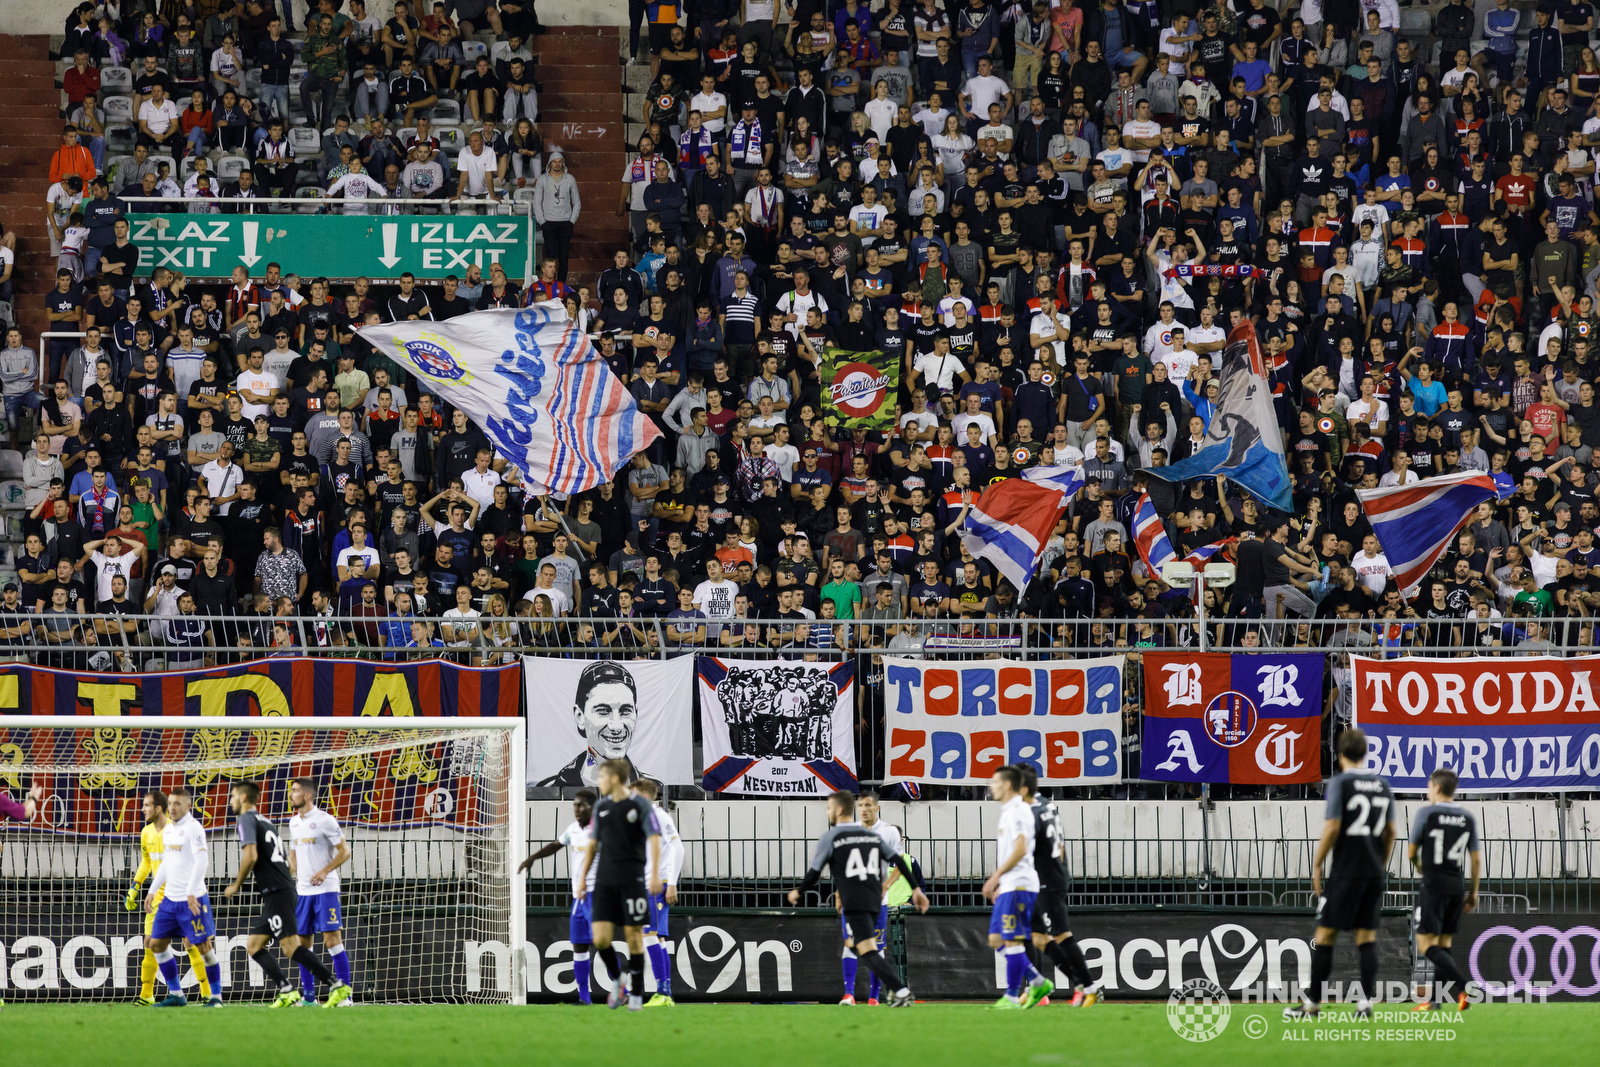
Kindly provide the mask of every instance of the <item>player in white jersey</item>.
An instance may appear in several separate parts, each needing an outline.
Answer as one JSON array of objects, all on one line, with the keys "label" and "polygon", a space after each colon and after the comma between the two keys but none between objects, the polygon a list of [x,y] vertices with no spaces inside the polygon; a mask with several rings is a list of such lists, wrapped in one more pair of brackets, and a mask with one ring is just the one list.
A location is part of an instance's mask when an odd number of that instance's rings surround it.
[{"label": "player in white jersey", "polygon": [[643,1007],[666,1007],[676,1005],[672,996],[669,907],[677,902],[677,882],[683,866],[684,847],[672,817],[659,802],[659,786],[653,779],[642,778],[632,782],[632,789],[652,802],[660,829],[660,872],[647,860],[647,884],[662,883],[662,894],[649,894],[648,918],[644,927],[643,942],[657,986],[657,992]]},{"label": "player in white jersey", "polygon": [[574,901],[569,921],[569,938],[573,952],[574,977],[580,1004],[591,1005],[592,898],[598,864],[591,866],[587,875],[586,894],[578,893],[580,876],[590,840],[587,827],[591,820],[597,795],[593,790],[581,789],[575,795],[573,811],[574,821],[567,826],[556,840],[548,843],[530,855],[518,868],[519,875],[526,873],[537,861],[553,856],[565,848],[568,852],[569,873],[572,883]]},{"label": "player in white jersey", "polygon": [[[882,820],[880,814],[879,798],[874,793],[862,793],[857,800],[857,813],[862,824],[877,834],[892,851],[885,851],[885,856],[902,852],[902,836],[899,828]],[[844,1005],[856,1004],[854,994],[859,962],[848,926],[841,909],[841,921],[845,942],[841,964],[846,992],[840,1003]],[[888,904],[886,899],[890,887],[899,877],[899,873],[892,865],[885,863],[881,872],[884,901],[880,906],[874,934],[877,943],[887,945]],[[878,1006],[882,980],[874,973],[870,980],[868,1006]],[[835,898],[836,910],[842,908],[837,892]]]},{"label": "player in white jersey", "polygon": [[[351,853],[337,819],[316,807],[317,787],[311,778],[297,778],[291,784],[290,799],[294,814],[288,824],[293,845],[289,864],[296,877],[298,898],[296,909],[297,928],[309,949],[313,933],[321,933],[338,984],[352,985],[352,966],[344,944],[338,868],[349,861]],[[316,1006],[316,976],[302,964],[300,971],[303,1006]],[[351,1006],[354,996],[347,996],[340,1006]]]},{"label": "player in white jersey", "polygon": [[989,943],[1001,956],[1006,968],[1007,991],[993,1007],[1014,1010],[1033,1006],[1054,990],[1054,984],[1039,973],[1026,956],[1026,943],[1031,936],[1032,914],[1040,885],[1033,861],[1035,846],[1035,815],[1023,795],[1023,775],[1016,767],[1004,766],[993,774],[990,785],[991,797],[1002,804],[996,834],[998,867],[983,885],[983,896],[994,901],[989,930]]},{"label": "player in white jersey", "polygon": [[191,813],[192,798],[187,787],[179,785],[168,794],[167,811],[169,822],[163,833],[164,858],[153,879],[145,900],[145,911],[156,911],[150,945],[169,992],[157,1007],[186,1007],[188,998],[181,992],[179,966],[170,946],[174,939],[183,939],[199,949],[212,993],[206,1007],[221,1007],[221,965],[214,948],[215,924],[205,883],[210,860],[204,829]]}]

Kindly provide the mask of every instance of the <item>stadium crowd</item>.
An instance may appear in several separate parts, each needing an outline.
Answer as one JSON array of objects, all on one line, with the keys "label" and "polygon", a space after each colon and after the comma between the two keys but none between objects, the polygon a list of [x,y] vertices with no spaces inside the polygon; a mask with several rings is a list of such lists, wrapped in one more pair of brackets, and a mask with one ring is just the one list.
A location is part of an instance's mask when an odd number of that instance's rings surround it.
[{"label": "stadium crowd", "polygon": [[[86,333],[37,352],[14,330],[0,354],[12,444],[25,448],[23,534],[0,600],[0,644],[48,646],[39,662],[183,665],[304,642],[500,663],[520,648],[781,650],[792,656],[920,647],[930,631],[978,635],[1030,617],[1030,645],[1136,649],[1197,643],[1196,603],[1149,572],[1130,543],[1132,509],[1148,493],[1180,557],[1219,542],[1238,579],[1203,593],[1216,644],[1545,651],[1594,646],[1600,430],[1594,144],[1600,144],[1592,5],[1434,9],[1441,62],[1401,31],[1394,3],[1172,4],[765,3],[636,4],[634,54],[652,70],[616,203],[633,240],[597,278],[568,277],[581,181],[593,196],[616,175],[570,174],[538,140],[531,4],[454,2],[422,13],[321,0],[297,37],[271,2],[128,3],[79,6],[67,29],[69,121],[47,193],[63,262],[48,304],[53,328]],[[479,428],[365,342],[355,326],[560,299],[665,436],[609,484],[570,500],[528,493]],[[266,211],[244,201],[307,183],[341,195],[531,196],[548,255],[524,285],[502,272],[348,285],[295,275],[293,261],[208,285],[161,267],[139,275],[122,195],[191,195],[173,211]],[[1266,357],[1295,490],[1293,512],[1272,512],[1221,480],[1172,484],[1151,473],[1194,452],[1210,426],[1227,332],[1252,321]],[[1485,506],[1412,599],[1398,589],[1354,492],[1461,470],[1486,470],[1507,481],[1507,499]],[[958,533],[982,489],[1029,467],[1080,463],[1087,478],[1023,590],[968,553]],[[894,431],[848,429],[824,410],[817,364],[825,348],[904,354]],[[101,71],[131,66],[136,145],[109,179]],[[460,102],[473,135],[455,154],[427,126],[431,109]],[[220,191],[211,166],[244,153]],[[501,40],[467,64],[479,28]],[[321,130],[313,157],[291,147]]]}]

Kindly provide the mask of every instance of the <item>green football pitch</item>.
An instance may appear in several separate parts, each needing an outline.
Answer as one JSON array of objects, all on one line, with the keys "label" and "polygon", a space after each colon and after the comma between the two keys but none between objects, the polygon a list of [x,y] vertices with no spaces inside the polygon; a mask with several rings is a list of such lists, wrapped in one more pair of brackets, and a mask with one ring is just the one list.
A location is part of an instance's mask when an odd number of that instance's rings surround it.
[{"label": "green football pitch", "polygon": [[1316,1024],[1286,1024],[1279,1007],[1233,1006],[1225,1030],[1201,1044],[1177,1036],[1164,1003],[1110,1003],[1085,1010],[1049,1005],[1026,1012],[992,1012],[982,1005],[926,1003],[906,1009],[804,1005],[688,1005],[636,1014],[570,1006],[358,1006],[350,1010],[270,1009],[256,1005],[165,1011],[121,1005],[6,1005],[0,1013],[0,1063],[25,1067],[90,1064],[105,1067],[310,1064],[424,1066],[494,1064],[608,1064],[826,1067],[862,1064],[999,1065],[1248,1065],[1316,1062],[1326,1055],[1363,1064],[1506,1065],[1568,1062],[1600,1032],[1600,1005],[1480,1005],[1465,1013],[1418,1017],[1401,1008],[1362,1023],[1334,1006]]}]

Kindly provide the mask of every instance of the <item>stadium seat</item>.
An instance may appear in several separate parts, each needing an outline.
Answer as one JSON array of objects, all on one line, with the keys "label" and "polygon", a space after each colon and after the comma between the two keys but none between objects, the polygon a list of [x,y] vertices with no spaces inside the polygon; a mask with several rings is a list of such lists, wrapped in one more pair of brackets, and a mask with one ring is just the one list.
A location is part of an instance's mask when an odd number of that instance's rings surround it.
[{"label": "stadium seat", "polygon": [[133,119],[132,99],[127,96],[118,95],[106,97],[101,103],[107,124],[116,123],[132,123]]},{"label": "stadium seat", "polygon": [[133,83],[132,73],[129,67],[122,66],[105,66],[100,69],[102,94],[114,91],[131,92]]},{"label": "stadium seat", "polygon": [[434,126],[457,126],[461,124],[462,118],[462,108],[460,102],[452,99],[441,99],[433,108],[431,114],[431,120]]},{"label": "stadium seat", "polygon": [[1433,14],[1428,8],[1420,7],[1400,8],[1399,17],[1399,30],[1401,34],[1406,36],[1427,35],[1431,30],[1432,26]]},{"label": "stadium seat", "polygon": [[[21,479],[24,474],[24,456],[22,452],[12,449],[0,449],[0,479]],[[13,498],[4,484],[0,484],[0,507],[9,506],[13,503]]]},{"label": "stadium seat", "polygon": [[262,73],[259,67],[250,67],[245,73],[243,84],[245,95],[253,99],[259,99],[262,82]]},{"label": "stadium seat", "polygon": [[531,186],[516,189],[513,194],[513,198],[514,202],[520,205],[531,205],[534,200],[536,190]]},{"label": "stadium seat", "polygon": [[319,157],[321,153],[321,136],[316,130],[306,126],[297,126],[289,131],[288,139],[296,158],[303,160],[309,157]]},{"label": "stadium seat", "polygon": [[474,66],[478,57],[487,55],[488,47],[484,42],[476,40],[462,40],[460,44],[468,67]]},{"label": "stadium seat", "polygon": [[223,157],[217,164],[216,170],[220,179],[225,182],[232,182],[237,180],[239,175],[245,167],[245,160],[241,157],[229,154]]},{"label": "stadium seat", "polygon": [[108,126],[107,125],[105,139],[108,152],[114,152],[125,156],[131,155],[137,142],[137,134],[133,126],[129,125]]},{"label": "stadium seat", "polygon": [[125,165],[131,162],[131,156],[123,154],[108,156],[105,160],[103,171],[108,177],[112,189],[120,189],[122,183],[118,182],[118,177]]},{"label": "stadium seat", "polygon": [[402,127],[395,131],[395,135],[398,141],[403,145],[417,134],[417,128],[414,126]]},{"label": "stadium seat", "polygon": [[288,86],[290,94],[292,100],[298,97],[299,89],[308,76],[308,69],[302,66],[296,65],[290,68]]},{"label": "stadium seat", "polygon": [[488,54],[493,64],[497,64],[502,61],[507,59],[510,54],[510,43],[507,41],[496,41],[489,48]]},{"label": "stadium seat", "polygon": [[[317,202],[323,198],[323,189],[316,187],[298,189],[295,194],[297,200],[306,202],[294,204],[294,213],[312,215],[320,212],[324,206]],[[333,209],[337,210],[341,206],[335,205]]]},{"label": "stadium seat", "polygon": [[441,151],[448,155],[453,157],[459,154],[465,146],[468,132],[464,126],[444,126],[435,129],[435,134],[440,141]]}]

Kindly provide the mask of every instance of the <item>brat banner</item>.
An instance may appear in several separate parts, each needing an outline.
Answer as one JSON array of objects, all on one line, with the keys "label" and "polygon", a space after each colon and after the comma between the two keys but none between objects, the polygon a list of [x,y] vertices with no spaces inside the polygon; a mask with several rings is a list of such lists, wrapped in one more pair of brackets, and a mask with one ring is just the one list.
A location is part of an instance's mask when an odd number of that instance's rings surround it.
[{"label": "brat banner", "polygon": [[[143,789],[189,786],[197,819],[212,830],[229,822],[228,795],[235,781],[258,782],[264,810],[286,810],[289,781],[302,775],[318,782],[321,808],[366,827],[475,826],[483,823],[485,799],[481,739],[406,733],[404,742],[381,726],[384,718],[459,718],[467,730],[475,719],[520,715],[520,667],[466,668],[437,661],[394,665],[348,660],[281,658],[228,667],[147,675],[79,673],[20,665],[0,666],[0,714],[83,716],[83,729],[0,728],[0,788],[26,789],[23,775],[6,767],[53,768],[26,776],[46,786],[37,829],[81,835],[137,834],[142,826],[140,799]],[[216,718],[216,726],[192,730],[97,727],[99,716]],[[371,717],[372,730],[271,729],[272,719],[288,716]]]},{"label": "brat banner", "polygon": [[528,782],[541,787],[594,787],[599,763],[614,758],[629,762],[632,775],[651,778],[665,785],[694,785],[692,721],[694,660],[688,657],[664,661],[587,661],[525,657],[523,662],[528,701]]},{"label": "brat banner", "polygon": [[1386,776],[1394,789],[1425,790],[1429,774],[1443,766],[1457,771],[1462,791],[1600,789],[1600,707],[1593,690],[1593,674],[1600,669],[1600,657],[1552,658],[1531,656],[1513,659],[1409,657],[1393,661],[1353,657],[1355,723],[1367,733],[1369,752],[1366,767]]},{"label": "brat banner", "polygon": [[996,660],[945,663],[891,658],[885,661],[885,710],[889,762],[886,779],[955,785],[984,785],[1001,765],[1029,764],[1037,771],[1042,786],[1084,786],[1117,783],[1123,779],[1121,722],[1124,659],[1117,656],[1048,663]]},{"label": "brat banner", "polygon": [[854,733],[855,677],[854,662],[831,664],[794,662],[752,663],[701,656],[694,661],[698,674],[705,770],[701,787],[710,793],[797,796],[823,796],[837,790],[857,791]]},{"label": "brat banner", "polygon": [[825,348],[820,373],[824,387],[822,395],[823,412],[847,427],[886,430],[894,426],[895,404],[900,378],[900,356],[879,351],[860,352]]},{"label": "brat banner", "polygon": [[1140,777],[1147,780],[1247,784],[1311,783],[1321,781],[1321,716],[1324,657],[1320,654],[1238,654],[1179,652],[1144,652],[1145,704]]}]

